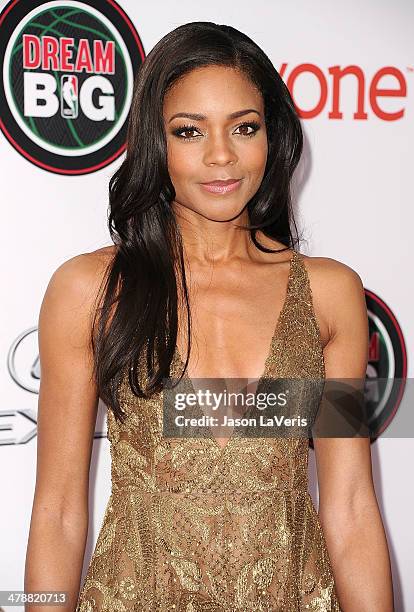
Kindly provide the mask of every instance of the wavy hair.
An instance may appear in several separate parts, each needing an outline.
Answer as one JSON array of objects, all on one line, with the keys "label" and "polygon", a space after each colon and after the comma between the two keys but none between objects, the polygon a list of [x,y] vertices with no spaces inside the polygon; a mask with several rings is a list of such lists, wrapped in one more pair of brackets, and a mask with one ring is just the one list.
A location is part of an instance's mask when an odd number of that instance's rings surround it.
[{"label": "wavy hair", "polygon": [[[94,358],[94,374],[100,397],[121,422],[126,417],[120,405],[117,391],[125,368],[129,369],[129,383],[135,395],[146,398],[161,391],[163,378],[168,377],[176,348],[178,325],[178,287],[182,291],[186,312],[188,339],[185,369],[189,360],[191,317],[183,258],[182,236],[170,203],[176,196],[168,171],[166,137],[163,116],[164,95],[179,78],[195,69],[213,65],[231,67],[244,73],[263,96],[268,144],[268,154],[265,171],[260,187],[247,204],[249,224],[242,227],[249,232],[256,247],[265,252],[278,252],[261,245],[255,237],[259,228],[265,235],[286,245],[286,250],[294,246],[292,227],[297,231],[291,204],[291,178],[302,154],[303,134],[299,118],[288,88],[263,50],[245,34],[230,26],[206,22],[192,22],[178,27],[162,38],[149,53],[136,75],[127,133],[127,149],[124,161],[110,179],[108,227],[112,239],[117,248],[103,278],[99,297],[100,301],[94,317],[91,341]],[[138,374],[142,364],[146,364],[147,384],[142,385]]]}]

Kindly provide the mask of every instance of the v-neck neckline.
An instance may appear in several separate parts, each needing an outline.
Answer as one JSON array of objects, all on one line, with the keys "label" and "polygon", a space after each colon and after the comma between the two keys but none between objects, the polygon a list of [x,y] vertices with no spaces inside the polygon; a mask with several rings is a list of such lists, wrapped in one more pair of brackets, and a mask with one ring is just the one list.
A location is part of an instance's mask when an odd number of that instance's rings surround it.
[{"label": "v-neck neckline", "polygon": [[[292,255],[289,261],[289,271],[285,297],[284,301],[276,321],[264,365],[262,373],[258,379],[257,385],[255,393],[258,391],[264,380],[268,377],[269,373],[270,364],[273,354],[274,345],[279,338],[283,317],[288,305],[292,288],[292,284],[294,261],[298,253],[293,249]],[[210,426],[206,426],[211,436],[207,439],[212,441],[215,447],[219,450],[220,456],[224,455],[230,444],[234,441],[236,429],[233,425],[232,432],[225,445],[221,446],[218,442],[212,431]],[[190,385],[193,391],[195,391],[192,380],[188,375],[187,368],[184,369],[184,363],[176,345],[174,355],[174,359],[183,371],[182,381],[184,381]]]}]

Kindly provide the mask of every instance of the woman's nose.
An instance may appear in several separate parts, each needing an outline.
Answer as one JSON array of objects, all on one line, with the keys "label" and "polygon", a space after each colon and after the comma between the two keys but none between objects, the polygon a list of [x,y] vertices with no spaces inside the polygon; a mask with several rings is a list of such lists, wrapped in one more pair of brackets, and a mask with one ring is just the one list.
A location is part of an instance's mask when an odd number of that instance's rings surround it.
[{"label": "woman's nose", "polygon": [[225,165],[231,162],[234,163],[237,161],[237,156],[232,143],[224,136],[218,136],[212,137],[210,136],[206,149],[204,160],[207,165],[216,164],[221,165]]}]

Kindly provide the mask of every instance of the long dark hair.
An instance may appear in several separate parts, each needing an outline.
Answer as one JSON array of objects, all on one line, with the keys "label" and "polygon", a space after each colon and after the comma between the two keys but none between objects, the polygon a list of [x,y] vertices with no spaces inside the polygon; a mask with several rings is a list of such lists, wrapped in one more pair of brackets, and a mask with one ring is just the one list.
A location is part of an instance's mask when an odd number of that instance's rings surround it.
[{"label": "long dark hair", "polygon": [[[170,366],[176,350],[178,323],[179,287],[184,299],[190,340],[191,318],[183,258],[182,237],[170,204],[176,195],[168,171],[166,138],[163,117],[164,95],[177,79],[197,68],[213,65],[231,67],[242,71],[263,96],[268,144],[268,156],[263,180],[257,192],[247,204],[249,225],[245,227],[257,248],[266,252],[274,252],[257,242],[256,233],[259,228],[265,235],[287,246],[285,250],[295,246],[291,226],[297,230],[292,211],[290,186],[292,176],[302,154],[303,136],[300,121],[288,89],[267,55],[247,36],[231,26],[205,22],[193,22],[178,27],[162,38],[145,59],[136,76],[127,134],[127,152],[123,163],[110,179],[108,224],[111,237],[117,248],[103,278],[99,305],[95,312],[91,342],[94,356],[94,374],[100,397],[113,411],[116,418],[123,421],[125,414],[120,405],[117,392],[125,368],[129,369],[129,384],[137,397],[148,397],[162,390],[162,379],[170,375]],[[146,386],[140,382],[139,372],[143,365],[146,369]],[[185,368],[188,364],[190,344],[188,340]]]}]

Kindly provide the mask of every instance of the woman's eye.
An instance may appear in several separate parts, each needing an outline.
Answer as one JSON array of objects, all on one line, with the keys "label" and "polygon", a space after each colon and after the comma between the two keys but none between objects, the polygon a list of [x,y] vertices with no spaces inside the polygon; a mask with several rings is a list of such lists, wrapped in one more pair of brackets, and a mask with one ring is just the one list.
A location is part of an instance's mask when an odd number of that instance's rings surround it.
[{"label": "woman's eye", "polygon": [[184,134],[188,134],[196,131],[193,129],[187,129],[182,132]]},{"label": "woman's eye", "polygon": [[251,137],[255,135],[256,133],[260,128],[260,127],[259,123],[255,122],[251,122],[249,123],[244,123],[237,128],[238,129],[247,130],[248,128],[252,128],[252,130],[253,131],[242,134],[244,136]]},{"label": "woman's eye", "polygon": [[[183,140],[191,140],[201,135],[195,126],[183,126],[174,130],[173,133],[174,135]],[[260,125],[254,121],[250,123],[245,123],[238,126],[236,130],[242,130],[238,134],[243,136],[250,137],[254,136],[256,132],[260,129]],[[187,135],[197,132],[196,136]],[[248,131],[250,127],[252,131]],[[235,132],[237,135],[237,131]]]},{"label": "woman's eye", "polygon": [[192,136],[188,137],[187,136],[183,136],[183,134],[188,134],[194,132],[196,132],[196,128],[193,126],[183,126],[173,131],[173,134],[180,138],[184,140],[189,140],[193,138]]}]

